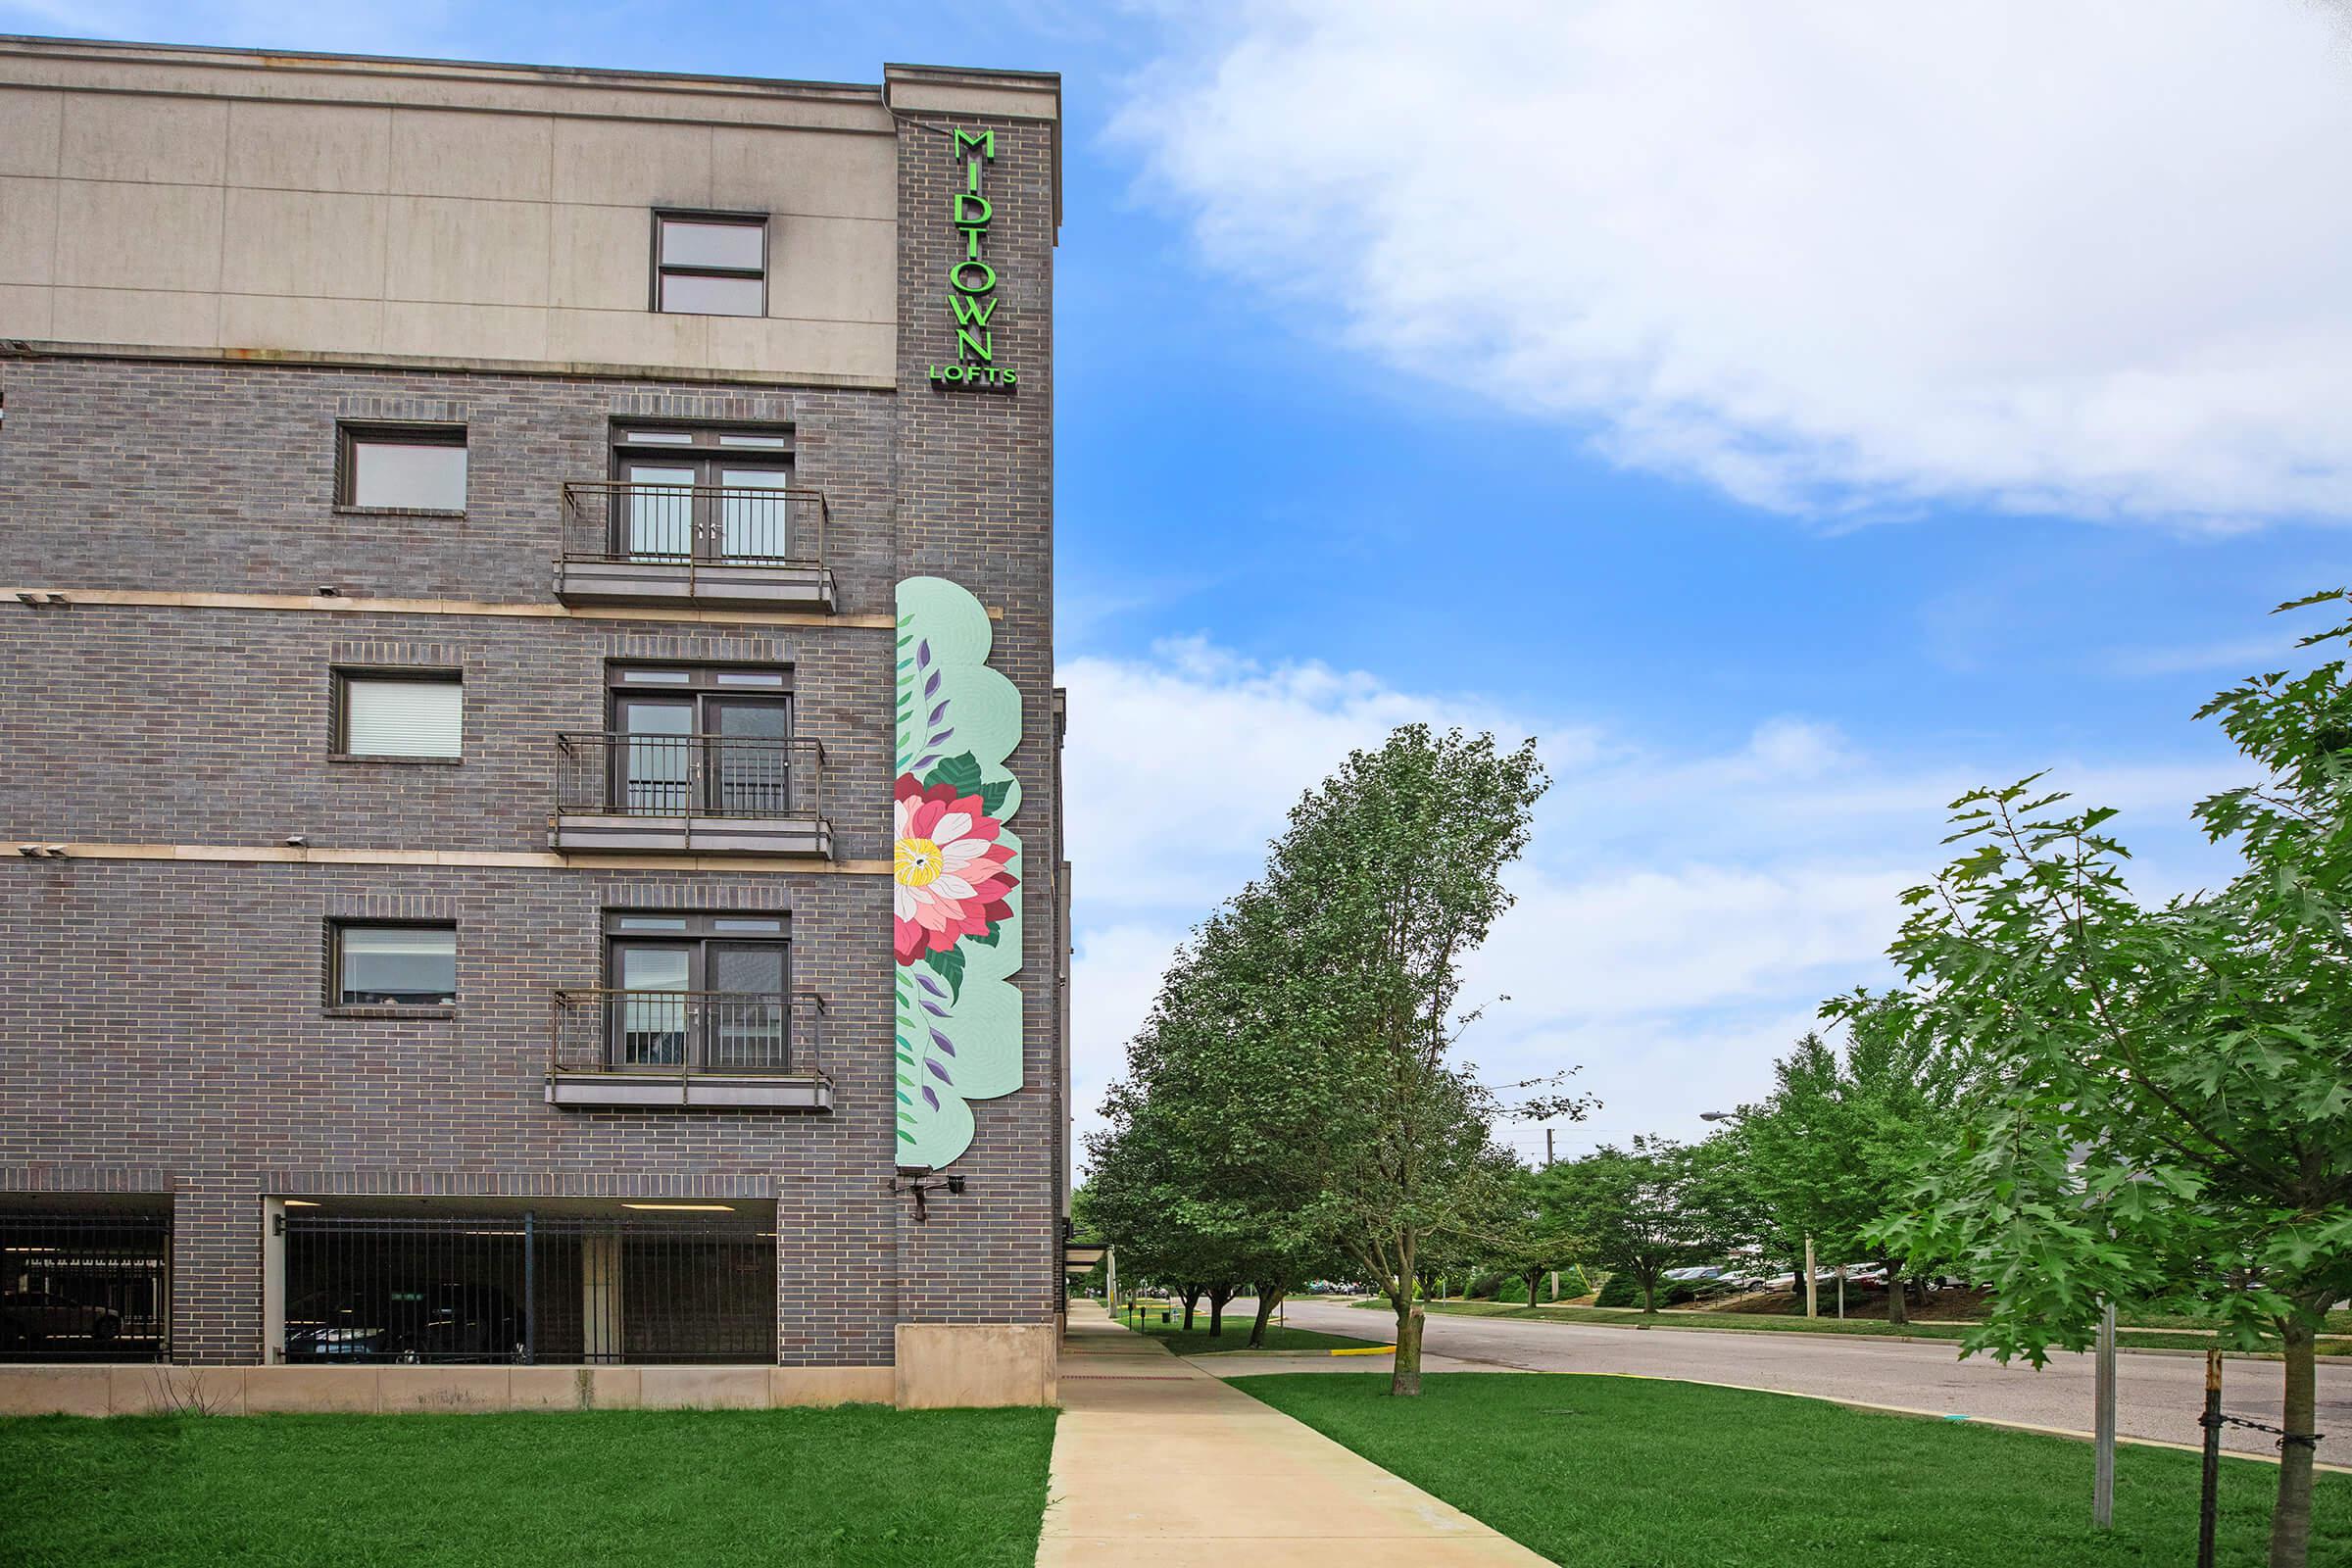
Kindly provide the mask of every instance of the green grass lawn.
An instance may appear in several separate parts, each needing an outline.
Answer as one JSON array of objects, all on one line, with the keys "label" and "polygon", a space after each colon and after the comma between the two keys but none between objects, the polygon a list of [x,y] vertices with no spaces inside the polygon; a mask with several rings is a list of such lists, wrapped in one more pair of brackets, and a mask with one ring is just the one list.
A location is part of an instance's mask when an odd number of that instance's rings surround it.
[{"label": "green grass lawn", "polygon": [[[1670,1382],[1577,1375],[1450,1373],[1427,1376],[1420,1399],[1389,1398],[1384,1375],[1289,1374],[1239,1379],[1232,1385],[1300,1420],[1557,1562],[1579,1568],[1778,1568],[1852,1548],[1885,1552],[1853,1560],[1917,1568],[1983,1568],[1989,1563],[2178,1566],[2194,1560],[2199,1459],[2191,1453],[2125,1446],[2118,1454],[2116,1530],[2102,1535],[2088,1526],[2093,1451],[2088,1444],[1984,1427],[1878,1414],[1805,1399]],[[2277,1470],[2258,1461],[2223,1460],[2220,1560],[2261,1562]],[[2320,1476],[2312,1564],[2352,1562],[2352,1477]]]},{"label": "green grass lawn", "polygon": [[[1189,1333],[1183,1330],[1181,1305],[1173,1309],[1171,1322],[1163,1325],[1155,1307],[1137,1314],[1123,1309],[1117,1319],[1130,1328],[1165,1342],[1175,1354],[1188,1355],[1240,1350],[1247,1348],[1254,1313],[1237,1314],[1230,1311],[1222,1318],[1223,1335],[1212,1338],[1206,1331],[1207,1316],[1204,1310],[1196,1314],[1196,1328]],[[1262,1348],[1266,1350],[1309,1350],[1382,1346],[1385,1342],[1269,1324]]]},{"label": "green grass lawn", "polygon": [[[1731,1332],[1790,1332],[1860,1337],[1886,1337],[1961,1341],[1975,1325],[1934,1322],[1893,1325],[1882,1319],[1790,1316],[1749,1312],[1680,1309],[1648,1314],[1634,1308],[1604,1308],[1544,1304],[1532,1308],[1478,1300],[1437,1300],[1423,1303],[1429,1313],[1544,1319],[1626,1328],[1642,1327]],[[2213,1342],[2211,1334],[2193,1329],[2142,1329],[2119,1328],[2118,1345],[2125,1348],[2172,1348],[2202,1349]],[[2352,1340],[2322,1341],[2321,1355],[2352,1354]],[[1385,1313],[1393,1310],[1385,1300],[1356,1303]]]},{"label": "green grass lawn", "polygon": [[1039,1538],[1055,1412],[1040,1409],[907,1411],[855,1405],[837,1409],[205,1417],[34,1418],[0,1420],[0,1562],[60,1568],[122,1564],[565,1565],[619,1563],[916,1565],[1029,1565]]}]

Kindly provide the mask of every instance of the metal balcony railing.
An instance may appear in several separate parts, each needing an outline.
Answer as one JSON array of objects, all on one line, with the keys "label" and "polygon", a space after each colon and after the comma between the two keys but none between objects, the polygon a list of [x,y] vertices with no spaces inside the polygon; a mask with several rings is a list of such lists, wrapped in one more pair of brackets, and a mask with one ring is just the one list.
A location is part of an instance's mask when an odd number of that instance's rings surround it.
[{"label": "metal balcony railing", "polygon": [[572,734],[558,736],[558,812],[645,818],[707,817],[821,820],[823,747],[813,738],[771,739],[698,734]]},{"label": "metal balcony railing", "polygon": [[815,570],[823,567],[828,509],[823,492],[802,489],[632,483],[616,481],[565,481],[562,487],[562,547],[564,560],[711,566],[789,567]]},{"label": "metal balcony railing", "polygon": [[693,1073],[780,1074],[821,1078],[825,1002],[815,991],[746,993],[593,989],[558,991],[555,995],[551,1069],[556,1074],[621,1073],[680,1076]]}]

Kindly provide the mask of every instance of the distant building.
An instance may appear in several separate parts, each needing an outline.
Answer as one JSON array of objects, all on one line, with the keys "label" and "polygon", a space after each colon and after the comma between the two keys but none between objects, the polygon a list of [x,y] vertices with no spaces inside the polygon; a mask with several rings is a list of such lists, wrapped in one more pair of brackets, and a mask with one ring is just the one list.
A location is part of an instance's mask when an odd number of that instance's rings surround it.
[{"label": "distant building", "polygon": [[890,66],[880,86],[0,38],[0,1361],[143,1359],[204,1364],[737,1365],[800,1370],[699,1385],[720,1396],[939,1398],[950,1367],[968,1397],[1050,1398],[1066,1197],[1066,906],[1053,635],[1053,264],[1059,215],[1057,76]]}]

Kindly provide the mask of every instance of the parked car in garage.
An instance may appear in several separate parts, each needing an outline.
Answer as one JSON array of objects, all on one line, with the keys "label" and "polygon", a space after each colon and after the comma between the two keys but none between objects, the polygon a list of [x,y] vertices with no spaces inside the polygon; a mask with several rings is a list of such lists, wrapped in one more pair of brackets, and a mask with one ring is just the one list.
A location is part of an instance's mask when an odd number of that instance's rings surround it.
[{"label": "parked car in garage", "polygon": [[23,1348],[75,1341],[111,1342],[121,1334],[122,1322],[120,1314],[108,1308],[84,1304],[48,1292],[23,1291],[0,1294],[0,1347]]},{"label": "parked car in garage", "polygon": [[456,1283],[418,1286],[400,1284],[361,1289],[333,1297],[320,1292],[289,1305],[286,1312],[285,1352],[288,1361],[500,1361],[512,1359],[522,1346],[521,1315],[508,1296],[496,1287]]}]

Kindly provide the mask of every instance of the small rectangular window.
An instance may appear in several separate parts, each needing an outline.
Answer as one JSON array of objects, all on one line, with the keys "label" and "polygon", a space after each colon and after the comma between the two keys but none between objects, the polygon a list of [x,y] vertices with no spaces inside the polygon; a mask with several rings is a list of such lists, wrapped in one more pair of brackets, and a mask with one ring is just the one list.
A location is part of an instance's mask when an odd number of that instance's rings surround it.
[{"label": "small rectangular window", "polygon": [[353,672],[339,673],[337,753],[345,756],[456,760],[463,757],[463,683],[456,674],[438,672]]},{"label": "small rectangular window", "polygon": [[766,218],[762,216],[656,213],[654,309],[662,313],[759,317],[766,315]]},{"label": "small rectangular window", "polygon": [[452,925],[348,923],[339,924],[333,929],[330,998],[337,1005],[444,1005],[456,1003],[456,928]]},{"label": "small rectangular window", "polygon": [[460,513],[466,510],[467,469],[466,432],[463,426],[344,426],[339,504],[361,508]]}]

